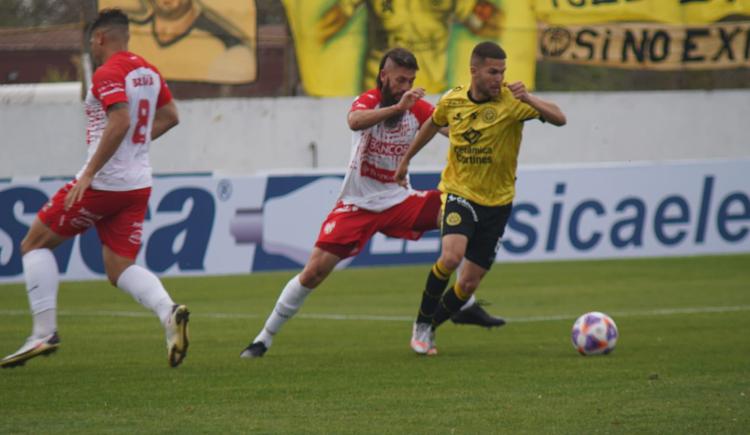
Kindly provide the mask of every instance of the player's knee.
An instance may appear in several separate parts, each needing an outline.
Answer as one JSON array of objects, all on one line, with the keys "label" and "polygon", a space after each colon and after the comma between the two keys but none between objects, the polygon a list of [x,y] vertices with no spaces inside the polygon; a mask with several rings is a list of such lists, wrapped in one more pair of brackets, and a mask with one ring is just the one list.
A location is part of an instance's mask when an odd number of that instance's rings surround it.
[{"label": "player's knee", "polygon": [[28,233],[21,242],[20,246],[21,254],[24,255],[32,251],[33,250],[40,249],[44,247],[40,240],[37,238],[31,237]]},{"label": "player's knee", "polygon": [[318,280],[313,277],[312,274],[306,273],[301,273],[299,278],[301,285],[307,288],[313,288],[319,284]]},{"label": "player's knee", "polygon": [[471,296],[476,290],[479,285],[480,279],[467,279],[465,280],[460,280],[459,284],[462,291],[466,296]]},{"label": "player's knee", "polygon": [[108,280],[113,286],[117,287],[117,283],[119,279],[119,277],[121,273],[115,273],[111,271],[107,270],[106,272]]},{"label": "player's knee", "polygon": [[35,248],[33,248],[33,246],[29,240],[26,236],[21,242],[20,246],[21,254],[25,255]]},{"label": "player's knee", "polygon": [[318,266],[314,265],[310,265],[305,268],[299,277],[300,283],[305,287],[311,289],[316,288],[326,277],[328,273],[322,268]]},{"label": "player's knee", "polygon": [[451,271],[456,270],[459,266],[462,260],[462,256],[460,254],[451,252],[442,252],[440,259],[441,264],[446,268]]},{"label": "player's knee", "polygon": [[127,268],[135,263],[132,261],[121,261],[123,262],[105,264],[105,272],[109,281],[113,286],[118,287],[118,282],[120,277]]},{"label": "player's knee", "polygon": [[103,255],[105,272],[110,283],[116,287],[120,277],[125,270],[134,264],[134,259],[117,255],[106,246],[103,250]]}]

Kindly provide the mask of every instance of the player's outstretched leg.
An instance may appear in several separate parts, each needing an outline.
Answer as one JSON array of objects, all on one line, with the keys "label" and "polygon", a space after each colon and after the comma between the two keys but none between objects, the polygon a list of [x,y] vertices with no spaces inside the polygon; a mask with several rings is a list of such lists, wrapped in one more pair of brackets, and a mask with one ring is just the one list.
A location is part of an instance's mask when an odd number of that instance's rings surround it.
[{"label": "player's outstretched leg", "polygon": [[188,331],[189,311],[185,305],[175,304],[156,275],[139,265],[131,264],[117,277],[116,286],[132,296],[138,302],[143,306],[153,311],[160,320],[165,329],[168,363],[172,368],[180,365],[186,356],[189,342]]},{"label": "player's outstretched leg", "polygon": [[449,269],[438,260],[432,267],[425,284],[425,289],[423,292],[417,319],[413,327],[412,337],[410,343],[413,350],[418,354],[436,354],[437,352],[434,342],[434,331],[432,331],[432,318],[438,306],[441,296],[444,292],[453,271]]},{"label": "player's outstretched leg", "polygon": [[42,248],[43,249],[33,249],[22,256],[22,260],[28,298],[33,320],[33,328],[32,333],[17,351],[0,360],[0,367],[6,368],[24,365],[29,359],[42,355],[49,355],[58,349],[60,340],[57,334],[56,307],[59,277],[58,278],[56,260],[51,250]]},{"label": "player's outstretched leg", "polygon": [[288,282],[282,291],[273,310],[266,321],[265,325],[258,335],[240,354],[240,358],[255,358],[262,357],[271,346],[274,335],[280,330],[282,326],[298,312],[307,297],[313,290],[304,286],[300,283],[300,275],[298,274]]},{"label": "player's outstretched leg", "polygon": [[473,294],[470,299],[464,305],[461,310],[451,316],[451,321],[456,324],[476,325],[482,327],[490,328],[503,326],[506,322],[503,318],[494,316],[488,313],[482,306],[484,303],[477,301]]}]

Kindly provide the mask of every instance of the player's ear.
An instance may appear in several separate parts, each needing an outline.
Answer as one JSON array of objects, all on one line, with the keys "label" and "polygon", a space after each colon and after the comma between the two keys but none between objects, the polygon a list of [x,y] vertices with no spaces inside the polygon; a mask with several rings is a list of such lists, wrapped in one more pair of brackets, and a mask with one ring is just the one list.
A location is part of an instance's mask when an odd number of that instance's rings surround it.
[{"label": "player's ear", "polygon": [[96,29],[93,34],[92,40],[95,45],[100,46],[103,44],[103,38],[104,32],[101,31],[101,29]]}]

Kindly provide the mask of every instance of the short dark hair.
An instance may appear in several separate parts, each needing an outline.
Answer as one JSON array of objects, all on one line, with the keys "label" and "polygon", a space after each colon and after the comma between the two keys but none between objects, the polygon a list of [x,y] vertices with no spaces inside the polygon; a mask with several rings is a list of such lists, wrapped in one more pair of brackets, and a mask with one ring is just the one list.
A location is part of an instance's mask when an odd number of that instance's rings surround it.
[{"label": "short dark hair", "polygon": [[388,59],[390,59],[399,66],[415,71],[419,69],[417,60],[413,53],[406,49],[398,47],[390,50],[383,55],[379,67],[376,83],[378,88],[382,88],[382,81],[380,77],[380,73],[383,69]]},{"label": "short dark hair", "polygon": [[129,22],[128,16],[120,9],[114,8],[108,8],[100,11],[98,15],[90,25],[89,28],[89,35],[99,28],[113,26],[121,26],[127,29]]},{"label": "short dark hair", "polygon": [[483,61],[488,58],[497,59],[501,60],[506,59],[506,52],[496,43],[490,41],[486,41],[478,44],[473,49],[471,57],[472,61],[477,60]]}]

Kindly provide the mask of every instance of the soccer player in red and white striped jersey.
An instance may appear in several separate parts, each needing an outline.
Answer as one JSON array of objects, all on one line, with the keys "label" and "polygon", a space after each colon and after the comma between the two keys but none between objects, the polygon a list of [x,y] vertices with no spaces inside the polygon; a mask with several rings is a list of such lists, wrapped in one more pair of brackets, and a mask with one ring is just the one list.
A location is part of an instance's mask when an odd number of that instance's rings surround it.
[{"label": "soccer player in red and white striped jersey", "polygon": [[[376,88],[363,93],[353,102],[348,115],[348,124],[352,132],[351,158],[337,202],[323,223],[311,255],[303,270],[286,284],[279,297],[262,330],[241,353],[242,358],[261,358],[272,345],[273,338],[287,321],[295,315],[311,292],[322,283],[340,261],[358,254],[376,232],[391,236],[415,241],[425,232],[437,228],[441,206],[440,192],[436,190],[415,191],[410,185],[401,186],[394,181],[395,172],[409,144],[425,122],[430,122],[433,106],[423,99],[424,89],[412,87],[418,67],[415,56],[404,48],[393,48],[382,57]],[[502,320],[489,315],[472,299],[461,314],[452,320],[457,323],[468,323],[486,326],[497,326]]]},{"label": "soccer player in red and white striped jersey", "polygon": [[39,212],[21,245],[25,281],[33,320],[32,334],[18,351],[0,360],[0,366],[7,367],[22,365],[31,358],[53,352],[59,347],[60,340],[57,331],[57,295],[59,279],[53,249],[68,239],[94,226],[102,242],[104,266],[110,282],[131,295],[141,304],[155,313],[165,327],[169,366],[176,367],[185,358],[188,346],[187,327],[189,313],[185,305],[175,304],[157,277],[149,271],[133,262],[141,245],[142,227],[152,186],[152,172],[148,155],[150,143],[179,123],[177,109],[166,83],[156,68],[139,56],[128,51],[128,17],[118,9],[102,10],[90,27],[92,57],[99,66],[95,72],[86,99],[88,159],[74,180],[62,187]]}]

